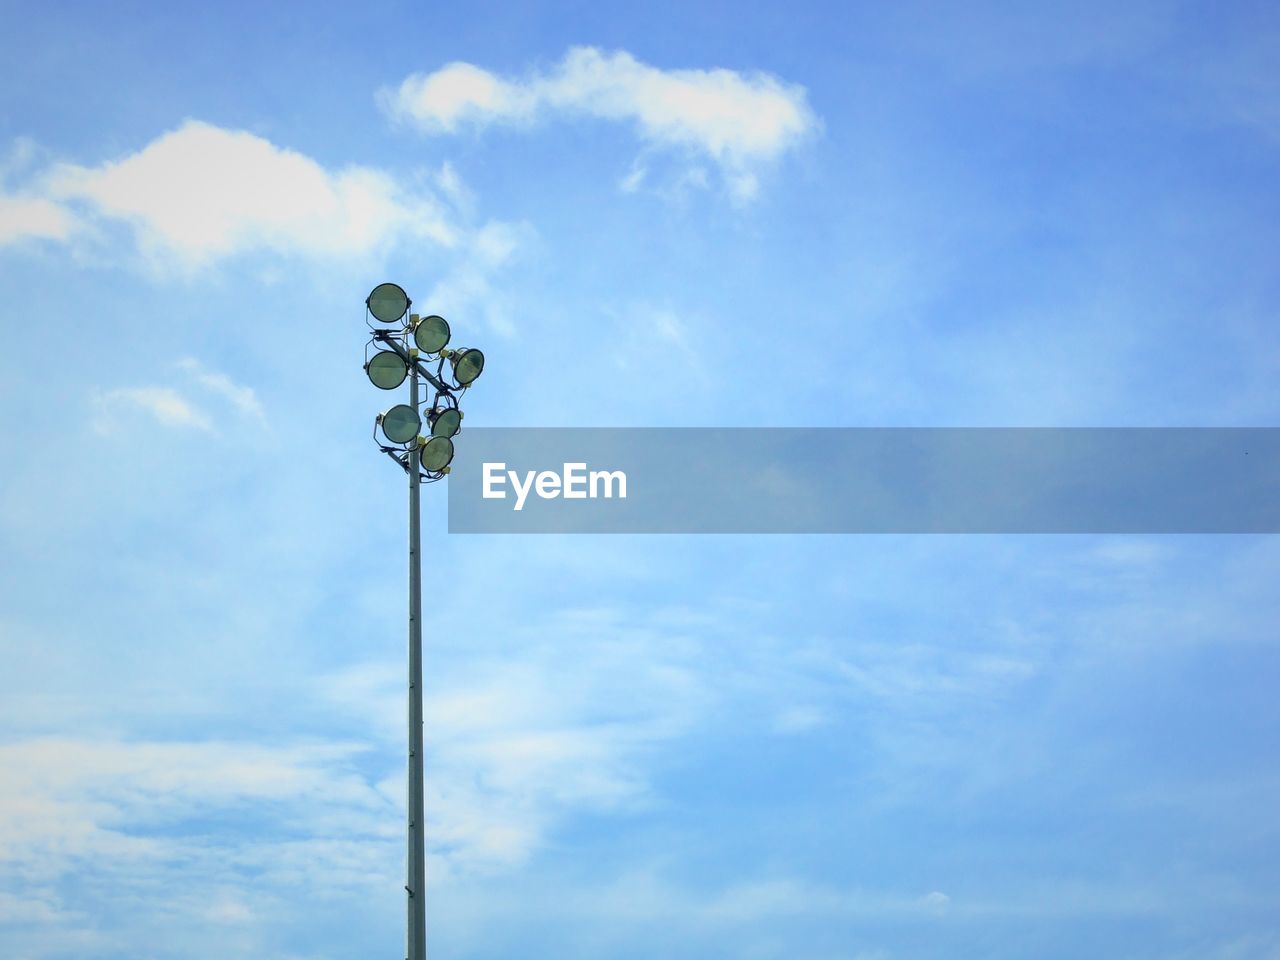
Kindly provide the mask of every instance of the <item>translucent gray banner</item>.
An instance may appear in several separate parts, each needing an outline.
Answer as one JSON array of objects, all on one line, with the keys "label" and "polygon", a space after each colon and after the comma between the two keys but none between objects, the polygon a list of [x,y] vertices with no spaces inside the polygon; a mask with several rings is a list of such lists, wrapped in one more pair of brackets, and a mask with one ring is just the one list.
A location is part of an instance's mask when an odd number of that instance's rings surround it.
[{"label": "translucent gray banner", "polygon": [[456,439],[457,453],[449,480],[448,530],[461,533],[1266,533],[1280,532],[1280,428],[1111,428],[1107,429],[1007,428],[681,428],[468,428]]}]

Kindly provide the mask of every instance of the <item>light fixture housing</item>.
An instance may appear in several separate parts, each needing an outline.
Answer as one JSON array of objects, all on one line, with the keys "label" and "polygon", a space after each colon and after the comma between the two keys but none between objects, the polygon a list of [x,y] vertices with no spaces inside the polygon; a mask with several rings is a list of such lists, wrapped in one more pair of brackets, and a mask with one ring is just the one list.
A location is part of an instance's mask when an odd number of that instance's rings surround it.
[{"label": "light fixture housing", "polygon": [[420,449],[420,461],[422,469],[430,473],[438,473],[448,466],[454,455],[454,449],[452,441],[446,436],[432,436]]},{"label": "light fixture housing", "polygon": [[397,404],[379,416],[379,420],[384,436],[393,443],[400,444],[409,443],[417,437],[421,427],[421,418],[417,412],[412,406],[405,404]]},{"label": "light fixture housing", "polygon": [[451,407],[444,407],[432,411],[428,416],[431,428],[432,437],[442,437],[448,439],[453,437],[459,432],[462,415],[459,409]]},{"label": "light fixture housing", "polygon": [[437,315],[430,315],[420,320],[414,330],[415,344],[422,353],[433,354],[438,353],[446,347],[451,335],[450,327],[445,319]]},{"label": "light fixture housing", "polygon": [[380,389],[391,390],[400,386],[404,381],[408,372],[407,364],[399,354],[391,351],[378,351],[365,365],[366,372],[371,382]]},{"label": "light fixture housing", "polygon": [[373,289],[366,300],[367,309],[377,321],[384,324],[394,324],[402,320],[409,308],[411,301],[407,294],[399,285],[389,282],[380,284]]},{"label": "light fixture housing", "polygon": [[450,359],[452,365],[454,377],[459,386],[466,387],[475,381],[483,371],[484,363],[484,355],[480,350],[472,348],[467,348],[450,353]]}]

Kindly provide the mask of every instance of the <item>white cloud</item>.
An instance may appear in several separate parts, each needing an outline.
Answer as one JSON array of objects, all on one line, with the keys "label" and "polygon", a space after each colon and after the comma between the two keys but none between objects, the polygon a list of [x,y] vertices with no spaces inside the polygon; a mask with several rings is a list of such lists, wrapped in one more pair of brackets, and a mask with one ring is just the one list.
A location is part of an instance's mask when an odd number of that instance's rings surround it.
[{"label": "white cloud", "polygon": [[[143,836],[158,825],[243,802],[294,801],[322,798],[334,807],[351,807],[372,834],[381,832],[377,821],[365,817],[371,811],[380,817],[387,805],[384,799],[344,767],[361,749],[340,743],[274,747],[242,743],[125,742],[107,739],[41,738],[0,745],[0,759],[7,774],[0,786],[0,858],[24,865],[42,875],[56,874],[59,867],[50,857],[105,855],[145,859],[159,855],[170,846],[167,839]],[[316,807],[309,820],[314,824],[333,811]]]},{"label": "white cloud", "polygon": [[[686,734],[701,718],[713,693],[694,677],[690,660],[697,650],[676,627],[622,609],[563,609],[548,613],[554,624],[548,636],[539,629],[506,631],[501,651],[455,659],[437,650],[438,669],[427,682],[425,704],[429,871],[447,883],[476,874],[509,873],[538,855],[563,824],[584,813],[603,815],[637,812],[656,802],[650,763],[666,744]],[[327,677],[320,686],[324,698],[399,750],[404,739],[403,664],[397,660],[354,664]],[[388,797],[403,797],[403,773],[397,770],[382,788]]]},{"label": "white cloud", "polygon": [[210,433],[218,433],[214,418],[205,409],[189,397],[190,387],[199,387],[228,403],[243,417],[250,418],[264,427],[268,426],[264,410],[253,388],[237,383],[224,373],[208,369],[195,358],[187,357],[177,361],[176,367],[186,374],[181,389],[173,386],[149,385],[116,388],[96,391],[93,396],[95,411],[91,424],[96,433],[106,435],[116,432],[122,425],[140,413],[167,427],[195,429]]},{"label": "white cloud", "polygon": [[474,204],[474,196],[464,183],[453,165],[449,161],[444,161],[434,179],[437,187],[455,206],[461,209],[470,209]]},{"label": "white cloud", "polygon": [[[443,263],[432,298],[433,309],[482,315],[493,333],[514,334],[510,305],[492,279],[535,234],[529,224],[476,220],[474,197],[452,165],[444,162],[437,171],[402,181],[381,170],[355,166],[335,170],[250,133],[191,121],[118,161],[94,166],[47,162],[36,170],[36,149],[20,140],[0,166],[0,176],[23,175],[22,189],[6,193],[0,183],[0,246],[28,238],[72,244],[78,253],[109,249],[120,229],[130,232],[147,266],[157,273],[190,272],[243,253],[304,257],[366,270],[382,260],[397,244],[430,245]],[[209,420],[173,389],[141,388],[100,397],[106,407],[147,409],[161,422],[209,427]],[[265,423],[262,409],[253,391],[214,371],[190,368],[198,385],[232,403],[241,413]],[[277,261],[255,256],[252,269],[263,283],[279,276]],[[105,416],[98,427],[110,429]]]},{"label": "white cloud", "polygon": [[431,288],[424,302],[432,303],[432,309],[446,315],[465,315],[474,319],[482,317],[490,330],[504,337],[513,337],[518,331],[509,300],[493,286],[492,277],[498,270],[511,261],[519,248],[527,244],[534,234],[528,225],[492,221],[476,229],[465,232],[460,241],[468,254],[454,269]]},{"label": "white cloud", "polygon": [[404,112],[418,121],[424,128],[453,133],[462,122],[480,122],[493,117],[530,117],[538,105],[536,97],[517,85],[502,80],[485,70],[463,62],[455,62],[429,75],[414,74],[403,82],[397,96],[384,102],[393,110]]},{"label": "white cloud", "polygon": [[26,175],[39,158],[39,150],[33,141],[19,137],[0,160],[0,246],[26,238],[66,240],[78,226],[71,212],[40,194],[38,190],[21,190],[11,193],[5,186],[5,182]]},{"label": "white cloud", "polygon": [[[40,949],[28,955],[51,956],[49,936],[95,938],[91,954],[129,954],[129,945],[145,940],[166,941],[176,931],[219,942],[218,956],[257,956],[260,950],[228,949],[224,938],[233,927],[249,934],[290,920],[288,913],[299,900],[329,897],[372,902],[395,887],[397,840],[400,834],[396,807],[353,769],[365,751],[362,747],[337,742],[278,746],[212,741],[128,742],[110,738],[47,737],[0,744],[0,863],[0,922],[10,924],[5,935],[20,931],[14,925],[40,925]],[[61,895],[67,877],[85,884],[89,893],[67,901]],[[99,910],[124,921],[105,929],[94,919]],[[202,949],[184,950],[180,943],[173,956],[207,956]],[[245,825],[248,817],[266,831]]]},{"label": "white cloud", "polygon": [[67,239],[74,229],[76,219],[68,210],[49,200],[41,197],[10,195],[0,195],[0,246],[26,237],[61,240]]},{"label": "white cloud", "polygon": [[143,250],[153,262],[190,268],[245,251],[267,251],[329,259],[373,256],[399,238],[418,238],[449,247],[457,240],[444,206],[429,192],[407,190],[384,171],[356,165],[330,171],[313,159],[245,131],[229,130],[198,121],[189,121],[120,160],[91,167],[63,163],[46,170],[25,194],[0,198],[0,243],[26,236],[67,240],[78,220],[100,226],[121,221],[133,229]]},{"label": "white cloud", "polygon": [[264,424],[266,420],[265,413],[253,389],[235,382],[225,374],[207,369],[194,358],[186,357],[177,362],[179,367],[190,374],[201,386],[229,401],[239,412]]},{"label": "white cloud", "polygon": [[[620,718],[604,716],[591,690],[567,691],[564,666],[558,691],[543,666],[530,662],[491,667],[483,678],[453,685],[428,697],[425,706],[428,774],[426,803],[433,826],[428,840],[431,873],[440,879],[479,872],[506,871],[528,860],[544,843],[549,832],[566,817],[581,811],[601,812],[628,809],[648,801],[649,787],[641,759],[654,743],[671,737],[684,721],[648,716]],[[328,700],[356,713],[372,712],[388,744],[403,739],[402,666],[367,662],[330,676],[322,685]],[[655,699],[672,696],[670,683],[658,677],[635,679]],[[403,793],[403,774],[397,773],[379,788],[399,804]],[[575,676],[575,682],[589,687],[598,677]]]},{"label": "white cloud", "polygon": [[627,174],[619,180],[618,185],[619,189],[626,193],[631,193],[637,191],[642,184],[648,173],[647,168],[637,160]]},{"label": "white cloud", "polygon": [[154,386],[116,388],[95,395],[97,411],[93,426],[98,433],[109,433],[115,428],[121,416],[133,411],[142,411],[165,426],[197,429],[210,432],[214,429],[211,419],[174,388]]},{"label": "white cloud", "polygon": [[[639,61],[624,51],[606,53],[591,47],[570,48],[561,62],[548,71],[532,73],[522,79],[504,79],[471,64],[455,62],[432,73],[409,75],[395,91],[382,91],[379,101],[392,117],[409,121],[427,133],[451,133],[466,125],[479,126],[499,122],[528,125],[555,113],[631,122],[647,145],[679,148],[710,157],[720,166],[730,193],[738,200],[750,200],[758,190],[757,167],[789,150],[819,127],[808,105],[805,89],[760,72],[746,73],[725,69],[662,70]],[[623,181],[624,189],[635,190],[645,173],[643,166],[636,166]]]},{"label": "white cloud", "polygon": [[0,923],[9,924],[30,924],[55,922],[58,918],[58,905],[45,891],[28,891],[22,895],[14,895],[0,891]]},{"label": "white cloud", "polygon": [[816,707],[807,705],[801,705],[788,708],[779,713],[775,718],[773,726],[774,732],[782,735],[804,733],[818,728],[830,721],[823,711]]}]

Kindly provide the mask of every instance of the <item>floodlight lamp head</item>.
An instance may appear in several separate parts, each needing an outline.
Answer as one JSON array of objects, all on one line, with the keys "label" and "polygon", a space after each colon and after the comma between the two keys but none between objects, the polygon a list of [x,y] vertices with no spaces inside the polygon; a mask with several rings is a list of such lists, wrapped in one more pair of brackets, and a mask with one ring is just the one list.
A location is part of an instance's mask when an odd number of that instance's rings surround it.
[{"label": "floodlight lamp head", "polygon": [[448,437],[440,436],[433,436],[425,442],[420,451],[420,461],[422,469],[430,473],[441,473],[446,470],[454,455],[454,449],[452,441]]},{"label": "floodlight lamp head", "polygon": [[430,424],[430,431],[433,437],[453,438],[459,431],[462,417],[461,411],[453,407],[445,407],[431,410],[428,414],[428,420]]},{"label": "floodlight lamp head", "polygon": [[414,338],[417,348],[422,352],[428,354],[438,354],[445,350],[451,335],[450,327],[445,319],[437,315],[430,315],[418,321],[414,329]]},{"label": "floodlight lamp head", "polygon": [[391,390],[400,386],[404,381],[408,372],[407,364],[401,356],[391,351],[378,351],[365,365],[366,372],[371,382],[380,389]]},{"label": "floodlight lamp head", "polygon": [[395,283],[381,283],[373,289],[365,301],[369,312],[377,322],[390,325],[400,322],[408,311],[411,301],[403,289]]},{"label": "floodlight lamp head", "polygon": [[421,427],[421,420],[417,412],[412,406],[405,404],[397,404],[379,416],[378,421],[384,435],[390,442],[397,444],[406,444],[415,440]]},{"label": "floodlight lamp head", "polygon": [[460,350],[452,351],[449,357],[453,370],[454,379],[460,387],[467,387],[479,377],[484,367],[484,355],[479,349],[467,348]]}]

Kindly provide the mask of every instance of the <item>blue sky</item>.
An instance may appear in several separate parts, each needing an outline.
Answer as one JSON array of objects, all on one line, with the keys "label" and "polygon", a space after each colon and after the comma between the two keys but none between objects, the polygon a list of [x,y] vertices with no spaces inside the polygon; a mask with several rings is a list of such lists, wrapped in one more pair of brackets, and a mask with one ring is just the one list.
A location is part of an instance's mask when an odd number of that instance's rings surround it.
[{"label": "blue sky", "polygon": [[[1268,5],[587,4],[418,5],[372,2],[351,6],[9,4],[0,43],[0,279],[5,333],[0,419],[7,447],[0,502],[0,953],[17,959],[396,956],[402,948],[404,483],[367,439],[380,397],[361,374],[364,295],[390,278],[489,357],[468,421],[496,426],[1274,426],[1278,415],[1280,20]],[[717,957],[864,960],[971,957],[1274,958],[1280,954],[1277,544],[1269,537],[448,537],[441,488],[427,488],[427,776],[431,952],[438,957]]]}]

